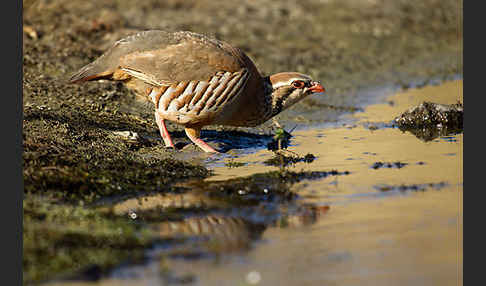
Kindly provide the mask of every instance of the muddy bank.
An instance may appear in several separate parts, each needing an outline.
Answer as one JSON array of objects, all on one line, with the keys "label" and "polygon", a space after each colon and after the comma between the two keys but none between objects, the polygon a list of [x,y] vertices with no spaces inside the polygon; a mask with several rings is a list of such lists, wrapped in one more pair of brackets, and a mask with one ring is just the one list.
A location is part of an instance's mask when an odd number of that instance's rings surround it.
[{"label": "muddy bank", "polygon": [[[190,146],[179,126],[168,125],[182,153],[163,149],[150,105],[136,101],[133,93],[120,84],[97,82],[81,85],[66,84],[66,80],[72,72],[101,55],[106,48],[121,37],[144,29],[189,30],[211,35],[240,47],[252,57],[260,70],[266,74],[288,70],[310,74],[323,82],[328,92],[326,96],[310,98],[280,116],[279,121],[287,126],[316,124],[335,121],[344,113],[359,111],[369,98],[361,95],[360,89],[385,84],[408,87],[450,77],[462,73],[462,1],[456,1],[278,1],[241,1],[238,7],[227,1],[148,1],[141,3],[130,1],[24,1],[23,68],[23,165],[25,203],[41,195],[43,208],[70,215],[84,209],[83,205],[94,203],[104,199],[124,199],[151,193],[171,194],[178,191],[174,184],[191,179],[205,179],[212,173],[202,164],[211,159]],[[75,269],[82,264],[111,265],[123,257],[109,252],[96,253],[89,259],[70,251],[79,246],[80,254],[86,246],[63,238],[73,232],[81,232],[83,239],[99,241],[92,234],[107,228],[113,230],[119,227],[117,219],[99,217],[97,211],[87,211],[86,217],[67,228],[68,221],[57,221],[50,215],[37,213],[38,204],[24,206],[24,248],[29,250],[24,257],[24,282],[52,277],[60,269]],[[241,150],[266,147],[274,131],[267,125],[254,129],[212,127],[202,135],[211,143],[220,146],[231,156]],[[115,246],[109,242],[95,242],[101,248],[110,246],[123,248],[132,244],[144,246],[147,241],[130,240],[133,235],[121,235],[131,243]],[[124,131],[136,132],[144,140],[132,140],[119,135]],[[53,225],[56,235],[44,235],[41,225]],[[87,217],[95,218],[88,231],[81,224]],[[65,255],[52,256],[59,240]],[[135,227],[122,220],[120,227],[135,231]],[[53,204],[63,202],[67,209],[57,209]],[[48,257],[40,250],[49,247]]]},{"label": "muddy bank", "polygon": [[98,277],[123,261],[140,262],[143,257],[144,250],[150,245],[153,239],[149,231],[142,228],[138,225],[129,223],[122,217],[110,217],[99,212],[80,206],[72,206],[55,204],[51,201],[39,196],[27,195],[23,203],[23,277],[24,283],[40,282],[61,274],[64,278],[73,277]]}]

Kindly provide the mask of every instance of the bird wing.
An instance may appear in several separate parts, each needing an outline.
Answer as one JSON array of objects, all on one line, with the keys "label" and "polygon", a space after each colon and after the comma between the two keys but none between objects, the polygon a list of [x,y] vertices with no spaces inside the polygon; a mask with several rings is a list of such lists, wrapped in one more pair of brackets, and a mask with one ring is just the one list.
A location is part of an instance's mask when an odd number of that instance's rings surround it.
[{"label": "bird wing", "polygon": [[93,79],[99,77],[113,74],[117,75],[121,71],[153,85],[169,85],[180,82],[201,81],[206,81],[218,72],[237,72],[254,63],[239,49],[235,48],[224,42],[206,37],[206,36],[190,32],[181,32],[171,33],[163,31],[152,30],[138,33],[118,41],[105,53],[94,62],[84,67],[77,73],[71,77],[71,82]]},{"label": "bird wing", "polygon": [[[135,46],[141,43],[142,49],[137,49],[121,57],[119,67],[128,72],[132,75],[148,82],[156,82],[164,85],[181,82],[200,81],[207,80],[218,72],[236,72],[245,68],[245,64],[241,56],[241,51],[236,49],[225,43],[196,34],[187,32],[174,33],[176,34],[156,33],[143,34],[133,40],[121,43],[125,45]],[[145,40],[147,36],[151,37],[151,41],[156,42],[163,42],[152,48],[146,49],[147,44]]]}]

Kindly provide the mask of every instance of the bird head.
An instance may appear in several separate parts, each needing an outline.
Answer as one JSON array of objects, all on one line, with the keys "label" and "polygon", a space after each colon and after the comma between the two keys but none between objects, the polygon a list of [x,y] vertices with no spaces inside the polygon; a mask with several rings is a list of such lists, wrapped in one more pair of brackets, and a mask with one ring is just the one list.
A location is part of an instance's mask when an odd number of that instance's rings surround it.
[{"label": "bird head", "polygon": [[307,96],[313,94],[321,94],[325,92],[324,88],[318,81],[314,81],[310,76],[304,74],[293,72],[285,72],[272,75],[268,77],[268,91],[271,92],[272,98],[272,117],[291,106]]}]

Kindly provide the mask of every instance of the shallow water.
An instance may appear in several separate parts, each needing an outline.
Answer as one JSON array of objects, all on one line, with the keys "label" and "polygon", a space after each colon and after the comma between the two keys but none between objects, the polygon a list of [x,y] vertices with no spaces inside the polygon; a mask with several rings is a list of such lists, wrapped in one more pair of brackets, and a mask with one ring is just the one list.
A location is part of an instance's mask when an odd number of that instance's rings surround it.
[{"label": "shallow water", "polygon": [[[386,123],[405,110],[426,100],[448,104],[452,104],[462,100],[462,81],[454,81],[440,85],[411,90],[390,97],[385,101],[393,103],[371,105],[362,113],[354,114],[358,121],[351,126],[321,130],[306,130],[293,133],[291,150],[302,155],[312,153],[318,158],[312,163],[297,163],[294,168],[300,170],[348,170],[351,175],[302,182],[292,187],[301,196],[299,203],[330,207],[330,211],[313,225],[299,229],[269,228],[262,237],[265,242],[247,255],[247,262],[242,265],[235,263],[221,267],[210,273],[202,269],[196,272],[203,285],[215,285],[211,277],[238,277],[242,278],[251,270],[259,271],[263,285],[426,285],[434,284],[455,285],[462,283],[462,248],[463,134],[438,138],[429,142],[423,142],[411,134],[392,128],[371,130],[362,126],[372,123]],[[276,168],[259,163],[269,156],[268,152],[262,151],[244,158],[241,162],[249,162],[247,166],[236,168],[215,168],[215,175],[208,180],[221,180],[236,176],[243,176]],[[371,168],[375,162],[405,163],[404,167],[384,167],[377,169]],[[386,186],[389,191],[379,191]]]},{"label": "shallow water", "polygon": [[[277,170],[277,167],[262,164],[274,154],[261,148],[248,155],[248,150],[236,150],[223,156],[217,156],[207,163],[215,174],[204,182],[181,185],[191,192],[170,196],[155,195],[125,201],[115,206],[115,211],[121,213],[169,206],[205,208],[220,207],[218,211],[199,214],[189,213],[184,220],[154,224],[162,238],[191,237],[189,241],[179,244],[162,243],[148,251],[149,261],[142,265],[128,265],[115,270],[106,278],[94,283],[82,282],[61,282],[65,285],[159,285],[185,283],[192,285],[462,285],[462,258],[463,134],[450,135],[425,142],[411,134],[388,126],[392,119],[407,109],[425,101],[450,104],[462,101],[462,79],[433,86],[409,90],[392,95],[379,104],[370,105],[362,112],[343,118],[345,125],[293,131],[289,150],[302,156],[311,152],[316,158],[312,163],[298,163],[286,168],[291,171],[350,172],[309,180],[303,180],[290,186],[289,192],[296,195],[290,199],[270,203],[237,207],[233,204],[223,202],[205,194],[203,186],[234,178]],[[241,163],[239,167],[229,167],[228,162]],[[262,193],[269,191],[262,187]]]}]

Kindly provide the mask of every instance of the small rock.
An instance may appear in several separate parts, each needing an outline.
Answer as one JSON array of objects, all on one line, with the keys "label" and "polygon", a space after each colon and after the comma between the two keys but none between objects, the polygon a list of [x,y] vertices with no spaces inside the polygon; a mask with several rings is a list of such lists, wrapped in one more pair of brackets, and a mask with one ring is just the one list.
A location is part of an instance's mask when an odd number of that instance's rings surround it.
[{"label": "small rock", "polygon": [[429,102],[425,102],[415,107],[411,108],[393,120],[394,125],[398,126],[401,131],[409,131],[422,140],[429,141],[441,136],[445,136],[462,132],[463,128],[463,104],[459,103],[450,105],[441,104]]},{"label": "small rock", "polygon": [[25,33],[31,38],[35,40],[36,39],[38,39],[38,34],[34,29],[34,28],[30,26],[24,25],[23,28],[23,32]]},{"label": "small rock", "polygon": [[140,135],[139,137],[138,133],[130,131],[115,131],[112,133],[118,136],[125,138],[123,139],[134,140],[138,140],[140,139]]}]

